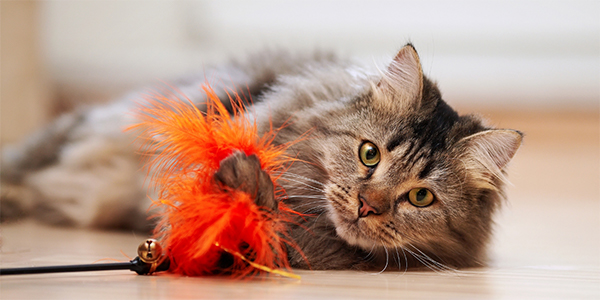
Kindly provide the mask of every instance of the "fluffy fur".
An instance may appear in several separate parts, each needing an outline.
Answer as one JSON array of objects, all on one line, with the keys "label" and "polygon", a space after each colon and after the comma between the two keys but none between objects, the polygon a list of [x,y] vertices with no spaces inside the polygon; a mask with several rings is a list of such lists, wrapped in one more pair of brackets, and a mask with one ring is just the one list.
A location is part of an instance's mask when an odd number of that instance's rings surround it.
[{"label": "fluffy fur", "polygon": [[[249,115],[257,121],[259,134],[285,124],[274,140],[275,144],[284,144],[309,131],[310,136],[287,149],[289,155],[299,160],[279,176],[278,184],[285,188],[287,196],[279,199],[294,209],[310,216],[300,217],[289,228],[289,233],[306,257],[289,248],[291,266],[318,269],[377,269],[427,266],[435,270],[482,265],[486,260],[486,248],[492,231],[493,215],[501,202],[505,168],[521,144],[522,135],[518,131],[490,128],[473,116],[460,116],[444,102],[435,84],[424,76],[417,53],[410,44],[402,48],[384,71],[364,67],[326,55],[294,57],[284,53],[254,56],[246,63],[234,63],[207,73],[222,80],[217,83],[239,88],[239,94],[254,101]],[[143,203],[143,174],[135,172],[136,161],[130,136],[122,133],[121,128],[131,122],[125,117],[131,100],[122,100],[111,105],[81,112],[64,126],[55,125],[20,149],[3,156],[2,183],[10,189],[2,201],[3,207],[12,207],[15,211],[30,212],[47,221],[95,227],[125,225],[126,215],[135,210],[142,220],[149,203]],[[365,141],[376,145],[381,159],[377,165],[369,167],[360,161],[359,148]],[[413,188],[426,188],[435,196],[433,203],[425,207],[412,206],[407,194]],[[178,87],[202,109],[201,93],[195,92],[205,78],[199,80],[178,82]],[[377,212],[361,218],[359,212],[362,204],[367,203]],[[120,203],[123,210],[109,213],[101,209],[111,202]],[[30,202],[23,201],[19,195],[30,195]],[[229,106],[226,95],[222,92],[221,99]],[[31,160],[34,155],[47,159]],[[20,157],[11,153],[30,153]],[[136,228],[145,223],[136,221]]]}]

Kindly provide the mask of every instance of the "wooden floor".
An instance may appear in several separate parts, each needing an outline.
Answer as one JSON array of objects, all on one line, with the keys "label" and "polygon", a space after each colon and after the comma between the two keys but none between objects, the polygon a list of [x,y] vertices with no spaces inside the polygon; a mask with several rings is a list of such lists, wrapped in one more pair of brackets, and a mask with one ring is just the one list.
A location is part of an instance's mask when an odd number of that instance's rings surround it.
[{"label": "wooden floor", "polygon": [[[520,129],[526,133],[525,143],[512,163],[509,176],[513,184],[509,189],[509,199],[498,219],[491,265],[486,268],[441,273],[431,272],[385,272],[381,274],[358,272],[328,272],[296,271],[303,279],[296,280],[272,276],[266,279],[241,282],[218,278],[188,278],[169,275],[151,276],[138,276],[128,271],[53,274],[48,275],[6,276],[0,277],[0,299],[275,299],[422,299],[442,298],[449,299],[492,298],[497,299],[600,299],[600,123],[597,109],[589,113],[536,113],[530,112],[485,114],[497,126]],[[133,257],[137,246],[145,237],[129,233],[104,232],[44,227],[29,220],[14,224],[2,224],[1,267],[59,264],[90,263],[107,258],[128,260],[124,254]]]}]

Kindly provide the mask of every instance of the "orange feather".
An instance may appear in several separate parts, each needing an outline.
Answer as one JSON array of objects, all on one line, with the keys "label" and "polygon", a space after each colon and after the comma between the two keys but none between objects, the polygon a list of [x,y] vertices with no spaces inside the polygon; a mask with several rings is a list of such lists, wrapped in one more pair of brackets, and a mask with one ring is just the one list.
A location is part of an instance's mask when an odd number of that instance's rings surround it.
[{"label": "orange feather", "polygon": [[[147,104],[139,106],[135,115],[140,122],[129,129],[141,129],[146,142],[141,151],[149,156],[149,169],[153,169],[152,186],[159,192],[156,204],[162,207],[155,233],[156,237],[161,240],[171,261],[170,272],[191,276],[206,275],[224,271],[240,277],[263,271],[251,265],[262,265],[264,269],[289,268],[286,250],[284,243],[292,243],[285,239],[285,223],[291,210],[280,203],[279,212],[275,213],[257,206],[248,194],[234,190],[223,190],[213,179],[213,175],[218,169],[221,161],[236,151],[241,151],[249,155],[254,154],[259,157],[262,169],[270,175],[278,193],[284,192],[276,183],[276,174],[281,174],[293,159],[285,154],[288,145],[272,145],[277,130],[271,131],[259,138],[256,122],[248,119],[244,113],[240,98],[236,95],[232,100],[235,112],[230,115],[213,90],[206,84],[203,89],[207,97],[207,112],[202,112],[191,103],[173,99],[162,95],[153,95],[147,99]],[[237,252],[242,256],[233,255],[233,265],[227,270],[218,270],[217,262],[224,252]]]}]

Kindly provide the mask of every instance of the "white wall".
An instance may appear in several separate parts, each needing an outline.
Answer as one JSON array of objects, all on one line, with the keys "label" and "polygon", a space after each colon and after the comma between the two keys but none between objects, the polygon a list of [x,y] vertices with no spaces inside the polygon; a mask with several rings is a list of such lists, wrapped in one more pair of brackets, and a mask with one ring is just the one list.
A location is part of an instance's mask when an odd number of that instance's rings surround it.
[{"label": "white wall", "polygon": [[213,1],[44,1],[41,6],[44,53],[51,74],[58,83],[99,88],[124,87],[158,79],[166,79],[215,61],[267,46],[281,46],[300,50],[318,47],[379,61],[394,54],[405,42],[410,41],[416,46],[422,58],[426,74],[439,81],[446,100],[459,105],[537,107],[597,107],[600,100],[600,1],[329,1],[309,0]]}]

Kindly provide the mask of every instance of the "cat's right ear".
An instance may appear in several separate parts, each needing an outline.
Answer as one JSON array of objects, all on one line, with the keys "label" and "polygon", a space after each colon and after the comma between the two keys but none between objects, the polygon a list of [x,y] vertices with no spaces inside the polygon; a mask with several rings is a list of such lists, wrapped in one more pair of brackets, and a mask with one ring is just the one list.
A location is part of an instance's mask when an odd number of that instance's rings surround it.
[{"label": "cat's right ear", "polygon": [[484,180],[480,182],[488,188],[494,188],[492,179],[497,178],[504,180],[503,170],[513,157],[522,144],[523,133],[515,130],[497,129],[491,129],[468,136],[459,141],[458,145],[458,149],[460,153],[460,159],[465,167],[471,171],[474,176]]},{"label": "cat's right ear", "polygon": [[418,54],[412,44],[406,44],[398,53],[388,67],[382,78],[375,88],[376,97],[375,101],[379,102],[379,104],[398,106],[398,105],[416,108],[420,106],[423,88],[423,74],[421,65]]}]

